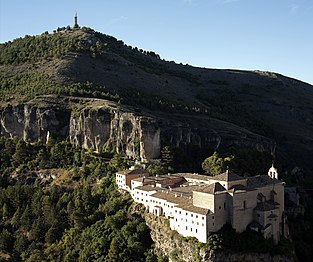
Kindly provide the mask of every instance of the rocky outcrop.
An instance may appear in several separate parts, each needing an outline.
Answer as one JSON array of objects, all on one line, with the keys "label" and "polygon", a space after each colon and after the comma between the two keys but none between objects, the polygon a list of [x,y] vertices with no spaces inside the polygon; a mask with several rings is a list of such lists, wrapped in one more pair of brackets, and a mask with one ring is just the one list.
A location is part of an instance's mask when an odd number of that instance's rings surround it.
[{"label": "rocky outcrop", "polygon": [[158,157],[160,152],[160,128],[156,125],[156,121],[150,117],[134,115],[134,113],[110,108],[111,107],[101,107],[97,108],[85,108],[78,114],[72,114],[70,119],[69,134],[70,139],[75,145],[82,146],[87,149],[92,148],[98,151],[102,148],[105,149],[114,148],[117,153],[122,153],[132,158],[150,159]]},{"label": "rocky outcrop", "polygon": [[151,230],[151,236],[155,246],[154,252],[157,254],[167,258],[171,262],[179,261],[180,262],[226,262],[224,261],[233,262],[292,262],[297,260],[291,255],[272,255],[268,253],[239,252],[238,253],[227,250],[220,250],[218,251],[210,250],[203,245],[199,245],[196,241],[187,241],[175,231],[170,230],[166,219],[162,217],[155,217],[151,214],[147,213],[145,216],[147,224]]},{"label": "rocky outcrop", "polygon": [[61,139],[66,139],[69,134],[68,125],[70,117],[70,111],[63,108],[41,107],[30,104],[22,104],[15,106],[9,106],[0,109],[1,116],[0,121],[0,127],[1,135],[8,137],[13,137],[15,136],[30,141],[37,141],[46,142],[51,135],[56,138]]},{"label": "rocky outcrop", "polygon": [[235,125],[204,116],[196,119],[191,115],[176,115],[172,114],[166,115],[148,114],[129,107],[123,107],[115,103],[97,99],[77,99],[61,97],[46,96],[16,105],[8,105],[0,108],[0,125],[1,135],[8,137],[19,137],[25,140],[46,142],[50,137],[56,140],[68,139],[78,146],[88,149],[92,148],[98,151],[102,149],[115,151],[133,158],[149,159],[158,158],[162,147],[169,146],[183,150],[188,154],[188,147],[195,147],[202,150],[232,147],[253,148],[262,151],[274,152],[276,144],[270,139],[257,135]]}]

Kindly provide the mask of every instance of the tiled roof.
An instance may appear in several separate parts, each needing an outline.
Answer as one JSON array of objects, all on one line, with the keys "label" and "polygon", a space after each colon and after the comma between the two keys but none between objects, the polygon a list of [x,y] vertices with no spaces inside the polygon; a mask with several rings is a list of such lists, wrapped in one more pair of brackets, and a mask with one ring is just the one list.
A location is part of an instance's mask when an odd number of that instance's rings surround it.
[{"label": "tiled roof", "polygon": [[187,179],[189,178],[190,179],[200,180],[203,181],[207,181],[211,178],[212,178],[211,176],[201,175],[194,173],[176,173],[172,175],[183,177]]},{"label": "tiled roof", "polygon": [[229,189],[233,189],[235,191],[246,191],[247,189],[247,187],[243,185],[239,184],[235,185],[234,185]]},{"label": "tiled roof", "polygon": [[143,182],[145,178],[146,177],[139,177],[141,178],[132,179],[132,181]]},{"label": "tiled roof", "polygon": [[179,204],[178,207],[189,212],[197,213],[203,215],[205,215],[211,212],[210,211],[209,209],[198,207],[191,204],[193,203],[184,202],[186,203]]},{"label": "tiled roof", "polygon": [[190,198],[180,194],[174,194],[167,190],[165,191],[161,190],[151,195],[153,197],[165,200],[171,203],[176,204],[186,203]]},{"label": "tiled roof", "polygon": [[217,182],[217,183],[212,184],[199,187],[196,189],[192,191],[207,193],[208,194],[216,194],[214,193],[224,191],[226,190],[221,184]]},{"label": "tiled roof", "polygon": [[157,198],[162,199],[174,204],[178,207],[186,211],[192,212],[204,215],[208,213],[210,210],[205,208],[197,207],[193,205],[193,201],[191,197],[192,196],[186,196],[183,194],[178,194],[174,192],[170,191],[159,191],[154,194],[151,196]]},{"label": "tiled roof", "polygon": [[274,179],[266,175],[258,175],[260,176],[249,177],[247,180],[247,187],[250,188],[255,188],[262,187],[267,185],[274,184],[282,183],[282,182],[276,179]]},{"label": "tiled roof", "polygon": [[245,178],[238,175],[234,173],[227,171],[226,172],[219,175],[215,176],[210,179],[212,179],[220,181],[231,182],[231,181],[244,180]]},{"label": "tiled roof", "polygon": [[136,189],[146,191],[159,191],[157,190],[161,188],[157,188],[150,185],[143,185],[145,186],[141,186],[134,188]]}]

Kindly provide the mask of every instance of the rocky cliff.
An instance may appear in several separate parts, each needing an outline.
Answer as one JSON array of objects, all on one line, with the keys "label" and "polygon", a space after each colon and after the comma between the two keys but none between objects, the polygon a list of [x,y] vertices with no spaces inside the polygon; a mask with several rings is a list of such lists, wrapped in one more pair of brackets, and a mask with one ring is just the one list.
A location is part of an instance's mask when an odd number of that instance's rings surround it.
[{"label": "rocky cliff", "polygon": [[102,149],[115,151],[126,155],[132,158],[151,159],[158,158],[162,147],[166,145],[184,150],[190,145],[196,146],[200,149],[216,149],[222,147],[231,147],[252,148],[262,151],[274,152],[275,144],[272,140],[255,134],[235,125],[206,117],[202,117],[200,122],[194,115],[179,115],[165,116],[139,111],[129,106],[122,106],[110,101],[95,99],[84,99],[50,96],[42,96],[27,102],[13,105],[9,104],[0,108],[0,125],[1,135],[8,137],[16,136],[31,141],[41,141],[45,143],[50,137],[57,140],[68,139],[78,146],[98,151]]},{"label": "rocky cliff", "polygon": [[171,262],[179,261],[180,262],[223,262],[227,261],[230,262],[290,262],[297,261],[293,255],[272,255],[268,253],[256,253],[247,251],[243,252],[235,252],[228,250],[221,250],[217,251],[208,249],[208,248],[193,241],[184,240],[184,238],[175,231],[170,230],[170,229],[165,218],[159,217],[155,217],[151,214],[146,214],[145,216],[147,224],[151,230],[151,236],[155,244],[155,253],[166,258]]}]

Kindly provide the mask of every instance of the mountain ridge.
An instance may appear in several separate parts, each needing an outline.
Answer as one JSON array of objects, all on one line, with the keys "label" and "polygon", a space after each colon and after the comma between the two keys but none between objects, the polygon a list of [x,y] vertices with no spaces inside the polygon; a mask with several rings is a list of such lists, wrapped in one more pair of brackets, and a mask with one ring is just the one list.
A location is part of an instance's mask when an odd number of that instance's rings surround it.
[{"label": "mountain ridge", "polygon": [[[153,115],[162,114],[170,118],[173,113],[182,114],[182,122],[185,115],[217,119],[234,124],[247,130],[275,141],[277,145],[276,157],[281,161],[283,166],[293,166],[297,165],[306,170],[310,170],[312,164],[310,160],[313,150],[313,87],[309,84],[276,73],[260,71],[249,71],[229,69],[211,69],[201,68],[164,61],[157,54],[130,47],[113,37],[96,32],[88,28],[69,30],[61,30],[52,34],[45,33],[40,36],[22,38],[12,42],[0,45],[0,66],[2,105],[15,102],[20,103],[41,95],[51,94],[108,99],[133,106],[137,111],[147,111]],[[54,45],[50,50],[49,43]],[[34,48],[34,40],[38,47]]]}]

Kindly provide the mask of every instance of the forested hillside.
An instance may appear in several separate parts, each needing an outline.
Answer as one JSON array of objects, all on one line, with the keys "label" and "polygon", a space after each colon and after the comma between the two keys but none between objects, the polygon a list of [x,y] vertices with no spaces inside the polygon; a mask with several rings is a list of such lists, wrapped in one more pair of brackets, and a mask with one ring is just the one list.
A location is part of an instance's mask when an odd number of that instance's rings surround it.
[{"label": "forested hillside", "polygon": [[[0,211],[0,259],[11,261],[150,261],[155,259],[151,251],[152,240],[144,219],[128,194],[121,195],[115,188],[114,173],[118,168],[125,168],[125,162],[117,157],[108,158],[108,156],[86,153],[66,142],[44,145],[40,144],[32,145],[20,140],[9,140],[1,138],[0,143],[1,166]],[[58,167],[56,174],[57,178],[53,180],[44,179],[37,176],[41,171]]]}]

